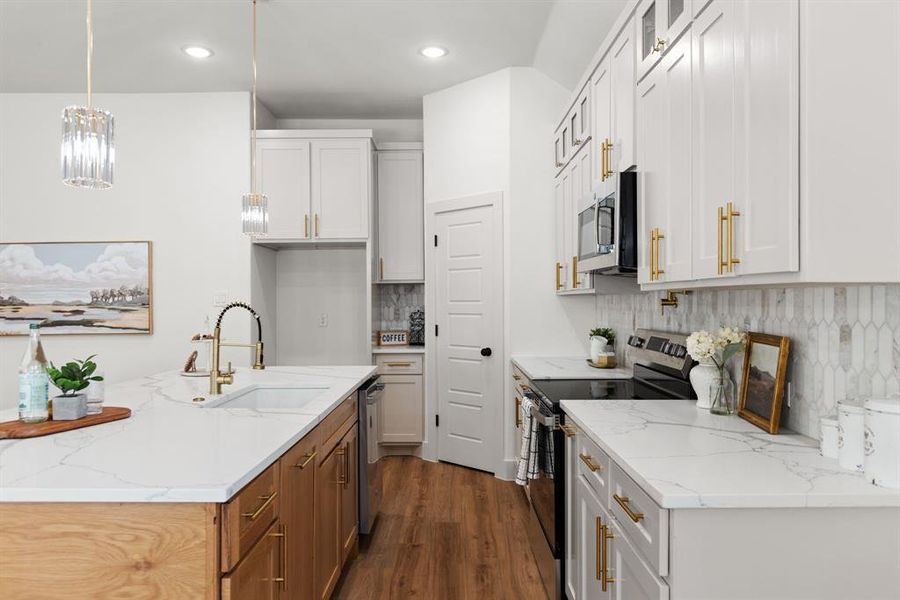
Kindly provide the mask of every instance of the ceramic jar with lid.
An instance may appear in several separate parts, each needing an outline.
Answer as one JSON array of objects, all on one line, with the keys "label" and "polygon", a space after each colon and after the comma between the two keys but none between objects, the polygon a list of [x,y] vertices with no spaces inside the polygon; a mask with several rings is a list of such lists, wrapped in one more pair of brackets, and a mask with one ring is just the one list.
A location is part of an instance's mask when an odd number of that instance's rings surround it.
[{"label": "ceramic jar with lid", "polygon": [[900,489],[900,398],[872,399],[865,403],[864,452],[865,456],[864,465],[866,479],[879,486]]},{"label": "ceramic jar with lid", "polygon": [[838,463],[843,468],[858,471],[864,471],[864,409],[858,402],[847,400],[837,402],[838,416]]}]

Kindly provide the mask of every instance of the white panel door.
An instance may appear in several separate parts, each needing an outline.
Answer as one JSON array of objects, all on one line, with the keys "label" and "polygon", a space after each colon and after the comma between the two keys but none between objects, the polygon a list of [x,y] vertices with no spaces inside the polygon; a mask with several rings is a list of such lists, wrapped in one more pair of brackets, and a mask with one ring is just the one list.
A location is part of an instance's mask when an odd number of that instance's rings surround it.
[{"label": "white panel door", "polygon": [[386,444],[419,444],[423,441],[424,423],[424,396],[422,375],[382,375],[381,380],[385,387],[378,404],[379,442]]},{"label": "white panel door", "polygon": [[665,226],[666,174],[663,153],[663,98],[665,91],[660,71],[652,72],[638,87],[636,99],[637,119],[637,148],[639,184],[638,189],[639,218],[638,231],[639,236],[638,257],[638,282],[642,284],[651,283],[652,230]]},{"label": "white panel door", "polygon": [[604,522],[611,537],[606,540],[606,549],[607,563],[610,575],[616,581],[607,586],[612,592],[610,597],[616,600],[668,600],[670,595],[668,586],[656,576],[626,539],[624,534],[615,519],[605,518]]},{"label": "white panel door", "polygon": [[693,173],[693,250],[694,254],[693,273],[695,279],[718,277],[726,272],[720,265],[724,249],[719,240],[720,231],[724,231],[724,225],[719,218],[719,212],[725,210],[727,202],[735,201],[734,179],[735,171],[735,108],[734,27],[736,2],[715,0],[692,25],[693,92],[692,96],[693,112],[692,159]]},{"label": "white panel door", "polygon": [[435,322],[439,328],[436,339],[436,383],[437,387],[439,460],[493,472],[496,463],[495,454],[500,428],[497,417],[502,412],[502,266],[501,247],[502,225],[496,217],[500,194],[481,195],[482,203],[436,213],[434,221],[438,244],[435,250]]},{"label": "white panel door", "polygon": [[421,151],[386,151],[377,153],[377,193],[378,215],[379,277],[382,281],[411,280],[424,280],[424,247],[423,156]]},{"label": "white panel door", "polygon": [[[578,469],[578,438],[566,436],[565,441],[565,520],[566,537],[565,546],[565,589],[568,600],[581,600],[580,589],[581,557],[580,553],[582,530],[580,525],[578,485],[579,474]],[[570,422],[570,426],[575,426]]]},{"label": "white panel door", "polygon": [[611,163],[611,169],[616,172],[625,171],[636,164],[635,143],[635,65],[634,28],[630,20],[612,46],[609,60],[612,77],[613,134],[610,138],[613,144]]},{"label": "white panel door", "polygon": [[798,271],[799,264],[799,4],[792,0],[770,0],[763,2],[746,0],[736,3],[736,47],[742,50],[735,60],[739,120],[735,129],[736,156],[735,161],[736,182],[734,204],[741,217],[735,217],[735,254],[742,262],[733,268],[738,275]]},{"label": "white panel door", "polygon": [[346,139],[316,140],[311,142],[312,164],[312,207],[314,219],[313,226],[315,237],[322,239],[364,239],[368,237],[368,219],[370,188],[370,140]]},{"label": "white panel door", "polygon": [[666,187],[660,191],[665,198],[665,224],[662,228],[663,239],[659,242],[658,249],[660,267],[664,270],[662,281],[684,281],[692,279],[692,257],[691,148],[691,35],[683,35],[670,49],[658,67],[665,86],[662,131],[662,158],[664,163]]},{"label": "white panel door", "polygon": [[268,197],[269,224],[267,237],[281,239],[304,239],[309,237],[310,199],[310,145],[308,141],[289,139],[259,139],[257,143],[257,178],[259,191]]},{"label": "white panel door", "polygon": [[555,236],[556,248],[556,262],[554,266],[554,280],[555,290],[559,292],[564,290],[564,283],[563,270],[565,262],[565,244],[566,212],[565,207],[567,195],[566,190],[568,183],[567,171],[564,171],[554,179]]},{"label": "white panel door", "polygon": [[595,167],[593,171],[592,186],[600,190],[605,190],[605,172],[602,162],[605,155],[603,148],[605,144],[613,140],[612,121],[612,76],[609,60],[605,58],[599,65],[594,73],[590,84],[592,87],[591,100],[593,108],[593,138],[592,142],[593,154],[596,159]]}]

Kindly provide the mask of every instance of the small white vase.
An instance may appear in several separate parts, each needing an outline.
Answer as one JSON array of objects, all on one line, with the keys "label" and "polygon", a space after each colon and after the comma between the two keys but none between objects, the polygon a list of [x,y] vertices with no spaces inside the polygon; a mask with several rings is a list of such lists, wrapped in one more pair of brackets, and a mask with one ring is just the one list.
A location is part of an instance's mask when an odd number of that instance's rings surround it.
[{"label": "small white vase", "polygon": [[[697,402],[696,407],[699,409],[709,410],[712,404],[710,389],[711,384],[720,379],[720,373],[718,367],[711,361],[702,361],[692,369],[689,376],[692,385],[697,395]],[[725,378],[731,380],[726,371]]]},{"label": "small white vase", "polygon": [[608,342],[607,338],[600,336],[592,336],[590,339],[590,358],[593,363],[598,363],[600,356],[606,352]]}]

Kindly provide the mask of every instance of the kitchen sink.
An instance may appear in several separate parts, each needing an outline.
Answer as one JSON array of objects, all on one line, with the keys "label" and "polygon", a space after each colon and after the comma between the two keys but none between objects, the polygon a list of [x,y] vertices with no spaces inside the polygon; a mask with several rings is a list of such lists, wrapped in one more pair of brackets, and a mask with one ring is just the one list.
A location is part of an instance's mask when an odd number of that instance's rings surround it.
[{"label": "kitchen sink", "polygon": [[320,397],[330,387],[326,385],[315,385],[313,386],[289,386],[280,387],[256,386],[219,398],[211,398],[201,406],[208,408],[231,408],[296,410],[304,408]]}]

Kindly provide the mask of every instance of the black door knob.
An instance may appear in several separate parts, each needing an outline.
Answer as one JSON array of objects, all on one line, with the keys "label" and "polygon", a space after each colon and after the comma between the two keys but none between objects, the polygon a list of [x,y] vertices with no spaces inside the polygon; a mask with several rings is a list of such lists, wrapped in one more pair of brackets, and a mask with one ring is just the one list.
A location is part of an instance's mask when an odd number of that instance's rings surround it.
[{"label": "black door knob", "polygon": [[480,354],[485,357],[490,357],[492,354],[492,350],[490,347],[486,347],[481,349]]}]

